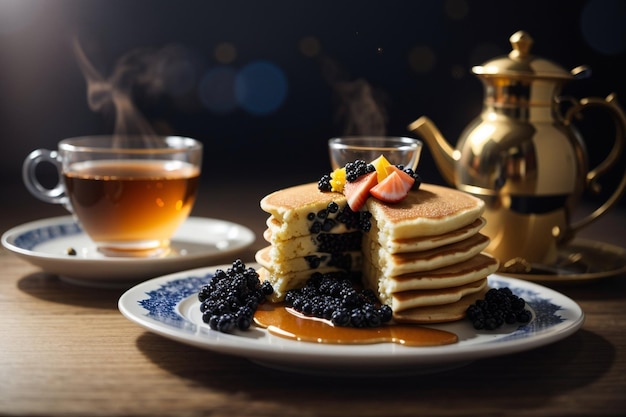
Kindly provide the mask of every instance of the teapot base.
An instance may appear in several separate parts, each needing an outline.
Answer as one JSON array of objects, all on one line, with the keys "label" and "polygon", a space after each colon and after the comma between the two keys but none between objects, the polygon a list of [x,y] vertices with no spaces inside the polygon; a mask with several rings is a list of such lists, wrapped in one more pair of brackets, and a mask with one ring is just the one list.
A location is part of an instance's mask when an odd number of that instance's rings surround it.
[{"label": "teapot base", "polygon": [[574,238],[573,240],[559,247],[556,261],[550,264],[530,263],[520,258],[508,263],[503,264],[497,274],[545,284],[577,284],[626,274],[626,249],[604,242],[579,238]]},{"label": "teapot base", "polygon": [[512,211],[494,210],[487,208],[483,216],[487,222],[482,232],[492,240],[485,251],[499,260],[502,266],[511,259],[521,258],[530,263],[537,263],[550,264],[556,262],[558,251],[558,243],[555,232],[566,228],[566,214],[564,209],[540,214],[520,214]]}]

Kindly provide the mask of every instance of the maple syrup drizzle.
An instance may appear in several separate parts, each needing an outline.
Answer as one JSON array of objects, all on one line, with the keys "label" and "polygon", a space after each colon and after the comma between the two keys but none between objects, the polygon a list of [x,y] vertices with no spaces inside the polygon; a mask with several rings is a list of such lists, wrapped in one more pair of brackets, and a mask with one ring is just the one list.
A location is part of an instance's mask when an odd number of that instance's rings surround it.
[{"label": "maple syrup drizzle", "polygon": [[300,341],[334,344],[366,344],[390,342],[408,346],[439,346],[458,342],[458,336],[451,332],[414,325],[406,324],[392,324],[374,328],[359,328],[334,326],[328,320],[305,316],[281,304],[267,304],[259,307],[254,316],[255,323],[277,336]]}]

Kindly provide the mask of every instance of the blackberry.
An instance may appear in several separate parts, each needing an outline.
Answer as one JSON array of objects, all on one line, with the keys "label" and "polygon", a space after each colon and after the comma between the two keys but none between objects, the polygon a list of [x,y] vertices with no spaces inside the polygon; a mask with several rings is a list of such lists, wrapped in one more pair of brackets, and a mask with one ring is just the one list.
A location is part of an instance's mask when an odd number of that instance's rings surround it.
[{"label": "blackberry", "polygon": [[327,264],[329,266],[334,266],[339,268],[345,271],[352,271],[352,257],[350,254],[332,253],[330,259]]},{"label": "blackberry", "polygon": [[316,269],[320,266],[321,262],[325,259],[321,256],[312,255],[308,255],[304,257],[304,258],[307,263],[309,269]]},{"label": "blackberry", "polygon": [[253,320],[254,314],[259,304],[265,301],[266,297],[273,293],[273,288],[268,281],[260,282],[258,274],[254,268],[247,268],[241,260],[237,258],[227,270],[220,269],[216,270],[211,280],[199,290],[198,295],[203,322],[207,323],[211,329],[221,332],[231,332],[236,328],[244,331],[249,328]]},{"label": "blackberry", "polygon": [[516,313],[516,317],[517,321],[523,324],[529,323],[532,318],[530,311],[524,309]]},{"label": "blackberry", "polygon": [[374,293],[369,290],[356,290],[349,274],[339,272],[323,274],[315,271],[302,288],[287,291],[284,304],[305,315],[330,320],[335,326],[363,328],[368,327],[378,327],[392,320],[392,311],[389,306],[380,304]]},{"label": "blackberry", "polygon": [[403,165],[397,165],[395,166],[411,176],[414,180],[414,183],[411,189],[414,190],[418,190],[420,187],[422,183],[421,177],[412,169],[407,167],[406,169]]},{"label": "blackberry", "polygon": [[346,173],[346,181],[350,182],[354,182],[361,176],[371,172],[375,172],[375,168],[372,164],[368,164],[365,160],[355,160],[357,161],[347,163],[345,167]]},{"label": "blackberry", "polygon": [[312,234],[317,234],[321,232],[322,230],[322,223],[316,221],[312,223],[310,229],[309,227],[309,232]]},{"label": "blackberry", "polygon": [[273,292],[274,291],[272,286],[270,282],[268,281],[263,281],[260,286],[259,289],[262,294],[262,295],[267,296],[271,295]]},{"label": "blackberry", "polygon": [[[349,229],[361,229],[361,222],[359,221],[361,214],[351,211],[347,205],[342,210],[336,202],[331,201],[326,208],[317,212],[311,212],[307,213],[307,219],[310,223],[309,230],[310,234],[317,234],[323,232],[329,232],[331,231],[340,224],[344,224]],[[367,222],[365,222],[363,227],[367,227]]]},{"label": "blackberry", "polygon": [[362,236],[361,232],[352,232],[341,234],[325,233],[319,233],[315,239],[318,252],[333,253],[353,251],[357,251],[361,249]]},{"label": "blackberry", "polygon": [[344,327],[348,327],[350,324],[350,311],[345,308],[338,308],[332,312],[331,317],[331,321],[334,325]]},{"label": "blackberry", "polygon": [[325,219],[321,226],[321,231],[328,232],[329,232],[336,227],[337,223],[334,219],[327,219],[329,218]]},{"label": "blackberry", "polygon": [[318,189],[321,191],[325,192],[329,192],[332,190],[331,181],[331,176],[328,174],[326,174],[322,176],[318,182]]},{"label": "blackberry", "polygon": [[530,311],[525,308],[526,304],[524,299],[514,294],[508,287],[495,289],[494,287],[486,292],[484,299],[478,300],[466,309],[466,317],[471,321],[474,328],[478,330],[494,330],[505,324],[516,324],[514,323],[526,324],[530,322],[532,315]]}]

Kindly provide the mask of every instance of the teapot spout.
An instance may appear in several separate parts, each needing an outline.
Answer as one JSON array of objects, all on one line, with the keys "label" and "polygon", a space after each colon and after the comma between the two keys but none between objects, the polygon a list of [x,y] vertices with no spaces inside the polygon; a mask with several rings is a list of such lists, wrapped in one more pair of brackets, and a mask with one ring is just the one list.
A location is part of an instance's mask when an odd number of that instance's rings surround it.
[{"label": "teapot spout", "polygon": [[437,167],[445,180],[451,185],[455,186],[455,166],[456,160],[454,156],[455,151],[444,137],[440,131],[428,117],[423,116],[413,122],[408,127],[409,130],[419,135],[427,144],[430,149]]}]

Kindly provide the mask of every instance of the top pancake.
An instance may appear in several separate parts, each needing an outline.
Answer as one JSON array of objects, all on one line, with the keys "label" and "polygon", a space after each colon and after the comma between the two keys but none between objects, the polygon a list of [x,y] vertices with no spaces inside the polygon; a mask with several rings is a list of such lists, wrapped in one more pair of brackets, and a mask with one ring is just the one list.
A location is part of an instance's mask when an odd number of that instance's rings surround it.
[{"label": "top pancake", "polygon": [[[418,191],[411,191],[405,199],[397,203],[385,203],[374,198],[368,198],[365,208],[371,213],[379,234],[386,240],[406,239],[439,235],[453,231],[470,224],[480,217],[484,210],[484,201],[452,188],[423,183]],[[273,239],[285,240],[310,234],[311,222],[307,217],[310,213],[316,213],[327,208],[329,203],[334,202],[343,208],[346,204],[346,197],[340,193],[319,191],[316,183],[309,183],[276,191],[264,197],[260,203],[262,209],[272,215],[275,228],[272,228]]]},{"label": "top pancake", "polygon": [[272,231],[273,238],[277,240],[287,240],[296,237],[310,235],[311,221],[306,217],[311,213],[316,213],[326,209],[331,202],[335,202],[341,207],[346,206],[346,197],[340,193],[319,191],[316,183],[308,183],[279,190],[265,196],[260,203],[261,209],[273,216],[268,221],[273,224]]},{"label": "top pancake", "polygon": [[483,201],[466,193],[447,187],[438,186],[430,184],[422,184],[418,192],[410,192],[405,199],[397,203],[391,204],[385,203],[373,198],[367,199],[366,207],[376,222],[379,233],[389,239],[394,240],[428,236],[435,236],[454,231],[473,222],[482,215],[485,205]]}]

